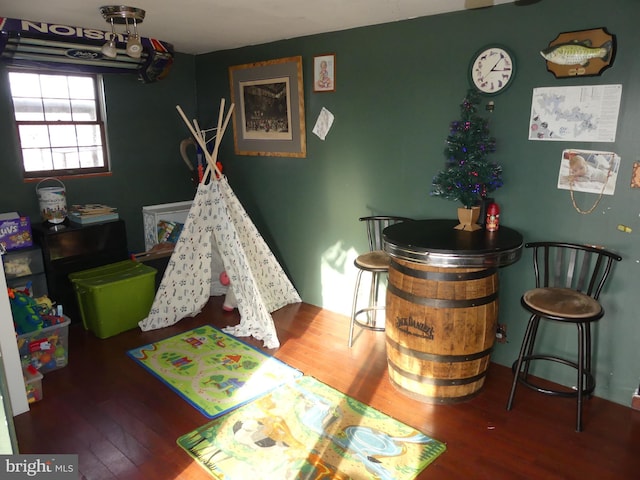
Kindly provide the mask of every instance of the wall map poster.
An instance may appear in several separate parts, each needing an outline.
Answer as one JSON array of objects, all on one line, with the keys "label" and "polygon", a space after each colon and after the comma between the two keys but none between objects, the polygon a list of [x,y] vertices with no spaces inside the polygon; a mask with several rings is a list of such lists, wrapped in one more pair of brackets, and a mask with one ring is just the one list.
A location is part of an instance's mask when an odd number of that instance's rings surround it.
[{"label": "wall map poster", "polygon": [[529,140],[567,141],[606,142],[615,142],[622,89],[622,84],[612,85],[575,86],[563,87],[542,87],[533,89],[531,113],[529,127]]}]

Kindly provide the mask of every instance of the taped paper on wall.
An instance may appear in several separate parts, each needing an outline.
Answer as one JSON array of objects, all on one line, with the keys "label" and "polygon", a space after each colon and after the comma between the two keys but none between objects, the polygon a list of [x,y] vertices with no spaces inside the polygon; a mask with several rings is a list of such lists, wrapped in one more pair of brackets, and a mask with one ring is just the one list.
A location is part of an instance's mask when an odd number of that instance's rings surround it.
[{"label": "taped paper on wall", "polygon": [[329,111],[323,107],[319,115],[315,125],[313,129],[313,133],[318,136],[321,140],[325,140],[326,136],[330,129],[334,120],[334,115]]},{"label": "taped paper on wall", "polygon": [[561,189],[608,195],[614,195],[621,158],[614,152],[593,151],[589,150],[568,149],[563,151],[561,160],[557,187]]}]

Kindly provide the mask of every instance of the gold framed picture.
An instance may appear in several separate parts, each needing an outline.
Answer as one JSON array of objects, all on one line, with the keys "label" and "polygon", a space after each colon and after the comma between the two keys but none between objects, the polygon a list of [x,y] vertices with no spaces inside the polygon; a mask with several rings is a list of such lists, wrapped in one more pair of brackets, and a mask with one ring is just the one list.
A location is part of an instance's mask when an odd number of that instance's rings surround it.
[{"label": "gold framed picture", "polygon": [[233,115],[233,123],[235,154],[240,155],[290,157],[306,157],[306,142],[303,81],[302,74],[302,56],[284,58],[229,67],[229,73],[231,100],[236,106]]}]

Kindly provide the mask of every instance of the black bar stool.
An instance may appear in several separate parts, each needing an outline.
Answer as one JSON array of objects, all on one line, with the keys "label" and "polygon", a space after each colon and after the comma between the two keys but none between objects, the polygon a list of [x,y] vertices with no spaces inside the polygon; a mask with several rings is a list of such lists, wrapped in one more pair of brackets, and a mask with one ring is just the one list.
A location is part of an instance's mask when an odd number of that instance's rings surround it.
[{"label": "black bar stool", "polygon": [[[533,248],[533,262],[536,288],[527,291],[521,298],[521,305],[531,313],[517,361],[512,366],[514,377],[507,405],[507,411],[512,408],[517,387],[519,383],[544,394],[558,396],[577,398],[576,431],[582,431],[582,406],[584,397],[589,398],[595,388],[595,380],[592,369],[591,346],[591,324],[604,316],[604,310],[598,299],[611,270],[613,261],[620,261],[623,257],[599,247],[559,242],[535,242],[525,244],[525,248]],[[573,360],[554,355],[539,354],[534,348],[540,320],[547,320],[576,325],[578,333],[578,346],[577,359]],[[575,389],[568,387],[561,389],[540,386],[529,373],[531,363],[539,360],[555,362],[575,368],[577,372],[577,384]]]},{"label": "black bar stool", "polygon": [[[380,304],[378,300],[379,283],[381,275],[389,273],[390,257],[384,250],[382,231],[388,226],[412,219],[396,216],[369,216],[359,218],[360,221],[366,222],[368,240],[370,251],[360,255],[355,259],[354,264],[358,270],[353,299],[348,345],[352,347],[354,328],[355,324],[367,329],[378,331],[384,331],[384,326],[377,321],[377,312],[385,309],[384,304]],[[363,272],[368,272],[372,274],[368,303],[366,307],[357,310],[358,296],[361,279]],[[359,318],[362,314],[366,314],[366,320]]]}]

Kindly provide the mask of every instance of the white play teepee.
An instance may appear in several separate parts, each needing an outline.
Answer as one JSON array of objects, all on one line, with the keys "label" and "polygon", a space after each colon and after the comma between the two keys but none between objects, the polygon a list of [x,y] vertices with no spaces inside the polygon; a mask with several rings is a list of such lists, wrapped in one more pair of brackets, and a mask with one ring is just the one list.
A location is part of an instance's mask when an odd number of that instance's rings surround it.
[{"label": "white play teepee", "polygon": [[199,128],[196,120],[191,125],[181,108],[176,107],[207,159],[207,168],[201,181],[179,239],[176,244],[148,316],[139,323],[140,328],[145,331],[173,325],[183,318],[193,316],[202,310],[211,295],[224,293],[218,280],[221,271],[226,270],[236,298],[241,319],[238,325],[225,328],[226,332],[239,337],[250,336],[263,341],[265,348],[277,348],[279,343],[271,312],[289,304],[302,301],[297,292],[216,165],[216,159],[220,143],[234,107],[232,103],[223,124],[225,102],[222,98],[213,152],[209,155],[203,132]]}]

